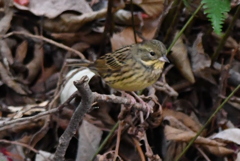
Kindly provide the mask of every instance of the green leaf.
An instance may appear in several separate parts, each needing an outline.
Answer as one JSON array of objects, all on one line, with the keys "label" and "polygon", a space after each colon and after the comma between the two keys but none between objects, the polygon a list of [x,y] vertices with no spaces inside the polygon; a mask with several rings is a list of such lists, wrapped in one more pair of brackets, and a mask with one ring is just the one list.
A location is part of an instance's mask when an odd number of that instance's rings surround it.
[{"label": "green leaf", "polygon": [[203,5],[204,10],[204,14],[207,14],[207,16],[211,22],[213,28],[215,32],[219,35],[220,35],[222,30],[222,26],[226,17],[225,15],[230,11],[230,1],[228,0],[202,0],[201,2]]}]

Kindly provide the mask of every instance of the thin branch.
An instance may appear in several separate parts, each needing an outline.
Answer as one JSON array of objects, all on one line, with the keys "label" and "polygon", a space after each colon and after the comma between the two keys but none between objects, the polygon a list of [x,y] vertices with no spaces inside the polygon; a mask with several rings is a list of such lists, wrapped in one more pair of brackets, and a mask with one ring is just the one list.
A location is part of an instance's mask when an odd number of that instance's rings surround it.
[{"label": "thin branch", "polygon": [[[8,121],[5,121],[0,123],[0,127],[8,126],[13,124],[20,123],[26,121],[26,123],[36,120],[38,118],[54,113],[61,111],[65,106],[69,104],[72,100],[73,99],[78,95],[76,91],[75,93],[74,93],[62,104],[56,108],[46,111],[40,113],[34,116],[31,116],[17,119]],[[5,127],[4,129],[0,128],[0,131],[5,130]]]},{"label": "thin branch", "polygon": [[47,158],[37,150],[34,148],[26,144],[19,142],[15,141],[11,141],[3,139],[0,139],[0,142],[3,143],[7,144],[18,145],[28,149],[32,151],[37,154],[41,155],[44,159],[49,161],[51,160]]},{"label": "thin branch", "polygon": [[[142,133],[143,133],[143,140],[145,145],[146,151],[146,156],[153,156],[153,152],[152,149],[151,149],[149,144],[148,141],[145,129]],[[145,122],[143,115],[143,112],[141,112],[139,113],[140,117],[140,120],[142,124]],[[149,157],[146,159],[149,161],[151,161]]]},{"label": "thin branch", "polygon": [[82,97],[81,101],[79,105],[74,112],[72,117],[68,126],[62,135],[59,140],[59,143],[54,156],[53,160],[55,161],[59,161],[64,160],[64,157],[70,141],[72,138],[74,134],[76,134],[77,129],[81,120],[82,120],[85,113],[90,110],[92,102],[93,102],[93,97],[92,92],[88,84],[88,77],[86,76],[84,77],[82,77],[80,81],[75,81],[74,84],[78,90]]},{"label": "thin branch", "polygon": [[[23,122],[28,123],[44,116],[54,113],[60,112],[62,109],[63,108],[68,105],[71,100],[76,97],[77,93],[74,93],[62,104],[57,107],[58,108],[51,109],[47,111],[42,112],[34,116],[31,116],[17,119],[13,120],[0,122],[0,131],[7,129],[5,128],[11,128],[9,127],[5,127],[3,126],[8,126],[14,124],[21,123]],[[96,102],[108,102],[127,105],[132,105],[132,108],[136,110],[141,110],[139,111],[147,112],[147,111],[146,107],[139,103],[132,104],[131,100],[127,98],[117,96],[113,95],[109,95],[101,94],[94,92],[92,93],[93,97]]]},{"label": "thin branch", "polygon": [[144,106],[140,103],[138,103],[132,104],[132,101],[128,98],[121,97],[113,95],[97,94],[99,93],[93,92],[94,97],[95,101],[100,102],[108,102],[127,105],[132,105],[132,109],[133,108],[137,110],[144,111],[142,112],[147,112],[147,110],[145,106]]},{"label": "thin branch", "polygon": [[32,38],[38,39],[46,42],[50,44],[54,45],[58,47],[74,53],[78,55],[81,59],[85,59],[85,56],[80,52],[74,49],[63,44],[59,43],[55,41],[42,36],[30,34],[30,33],[16,31],[12,31],[14,32],[11,32],[5,35],[0,35],[0,39],[2,36],[2,38],[6,38],[11,36],[14,35],[21,35],[26,36]]},{"label": "thin branch", "polygon": [[121,121],[118,127],[117,136],[116,148],[115,149],[114,157],[113,161],[116,161],[117,160],[120,147],[120,144],[122,131],[123,123],[124,125],[123,121]]}]

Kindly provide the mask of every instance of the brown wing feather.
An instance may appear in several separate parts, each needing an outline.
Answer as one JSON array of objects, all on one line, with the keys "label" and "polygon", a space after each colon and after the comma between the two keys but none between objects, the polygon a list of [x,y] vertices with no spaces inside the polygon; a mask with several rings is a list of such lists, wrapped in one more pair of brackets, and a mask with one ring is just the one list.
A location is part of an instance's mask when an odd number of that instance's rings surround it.
[{"label": "brown wing feather", "polygon": [[126,47],[116,50],[115,52],[106,54],[102,56],[98,59],[95,62],[92,66],[92,68],[96,68],[95,69],[100,75],[104,75],[114,71],[114,72],[120,70],[125,64],[125,60],[129,58],[130,57],[129,53],[131,48],[131,46],[126,46]]}]

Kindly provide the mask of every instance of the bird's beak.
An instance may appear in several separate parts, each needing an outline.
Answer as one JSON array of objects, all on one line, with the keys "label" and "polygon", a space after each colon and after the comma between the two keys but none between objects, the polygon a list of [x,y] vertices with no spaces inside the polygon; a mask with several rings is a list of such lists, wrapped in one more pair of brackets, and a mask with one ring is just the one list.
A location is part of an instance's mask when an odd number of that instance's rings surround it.
[{"label": "bird's beak", "polygon": [[159,60],[165,62],[170,63],[170,62],[166,56],[165,54],[164,56],[160,57]]}]

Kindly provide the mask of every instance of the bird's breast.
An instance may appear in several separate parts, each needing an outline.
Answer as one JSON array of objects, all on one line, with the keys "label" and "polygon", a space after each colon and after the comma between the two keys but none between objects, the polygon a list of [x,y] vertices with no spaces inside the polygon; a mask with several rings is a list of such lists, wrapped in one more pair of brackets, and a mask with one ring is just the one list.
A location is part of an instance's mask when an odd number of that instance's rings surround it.
[{"label": "bird's breast", "polygon": [[155,83],[158,79],[162,71],[161,65],[163,68],[163,65],[159,64],[155,64],[153,67],[149,68],[147,68],[141,65],[140,63],[136,62],[132,62],[131,65],[133,66],[126,66],[121,69],[121,71],[115,72],[112,73],[105,77],[104,79],[109,86],[113,88],[118,90],[129,91],[136,91],[141,90]]}]

